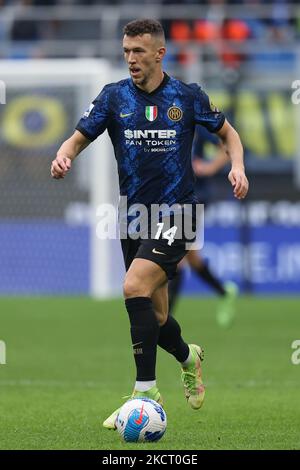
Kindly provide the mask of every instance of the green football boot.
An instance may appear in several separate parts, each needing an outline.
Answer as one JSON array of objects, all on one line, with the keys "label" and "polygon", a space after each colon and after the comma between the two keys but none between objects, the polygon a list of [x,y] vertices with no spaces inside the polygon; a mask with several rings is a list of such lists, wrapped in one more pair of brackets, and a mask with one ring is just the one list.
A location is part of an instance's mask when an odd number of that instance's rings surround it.
[{"label": "green football boot", "polygon": [[203,384],[202,377],[201,361],[203,361],[204,355],[204,351],[200,348],[202,347],[192,344],[189,345],[190,352],[192,356],[192,361],[188,366],[182,367],[182,373],[181,377],[184,386],[185,396],[189,404],[193,409],[197,409],[201,408],[204,400],[205,394],[205,388]]},{"label": "green football boot", "polygon": [[[145,392],[141,392],[134,390],[131,396],[123,397],[127,399],[137,398],[141,398],[145,397],[153,400],[157,402],[162,406],[163,405],[163,401],[160,393],[157,387],[153,387]],[[120,408],[117,408],[103,423],[103,427],[107,429],[114,430],[116,429],[116,421]]]},{"label": "green football boot", "polygon": [[217,322],[221,327],[226,328],[230,326],[233,322],[236,314],[236,301],[238,294],[238,288],[236,284],[232,282],[227,282],[225,285],[225,295],[220,299],[219,304],[217,311]]}]

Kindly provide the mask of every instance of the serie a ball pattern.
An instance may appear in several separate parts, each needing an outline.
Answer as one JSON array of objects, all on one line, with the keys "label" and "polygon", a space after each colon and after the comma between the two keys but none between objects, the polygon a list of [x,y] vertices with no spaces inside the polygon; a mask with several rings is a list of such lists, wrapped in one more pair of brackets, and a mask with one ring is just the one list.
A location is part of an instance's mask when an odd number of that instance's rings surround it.
[{"label": "serie a ball pattern", "polygon": [[164,435],[167,424],[167,419],[166,414],[162,407],[156,402],[147,398],[135,398],[126,402],[120,409],[116,422],[116,426],[119,433],[126,442],[145,442],[158,441]]}]

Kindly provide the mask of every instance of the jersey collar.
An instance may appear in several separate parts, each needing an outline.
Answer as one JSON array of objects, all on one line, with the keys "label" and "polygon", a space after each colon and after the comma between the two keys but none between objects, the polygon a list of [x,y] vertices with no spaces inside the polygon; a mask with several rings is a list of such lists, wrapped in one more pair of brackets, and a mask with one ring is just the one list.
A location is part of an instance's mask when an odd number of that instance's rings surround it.
[{"label": "jersey collar", "polygon": [[133,81],[131,79],[131,82],[136,91],[137,91],[142,94],[149,96],[151,96],[159,92],[167,84],[170,79],[170,77],[166,72],[162,72],[164,73],[164,77],[162,81],[158,87],[151,92],[149,93],[141,89],[136,85],[135,85]]}]

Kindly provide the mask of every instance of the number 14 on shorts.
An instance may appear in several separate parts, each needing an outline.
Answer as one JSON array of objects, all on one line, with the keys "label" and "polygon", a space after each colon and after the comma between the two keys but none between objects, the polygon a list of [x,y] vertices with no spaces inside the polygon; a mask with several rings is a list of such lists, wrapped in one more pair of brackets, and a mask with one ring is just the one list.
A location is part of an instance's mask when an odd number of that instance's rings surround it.
[{"label": "number 14 on shorts", "polygon": [[163,221],[162,223],[157,223],[158,229],[156,234],[154,238],[157,239],[159,239],[162,234],[162,238],[167,239],[168,241],[168,245],[171,246],[174,241],[174,238],[178,228],[176,225],[173,226],[169,229],[162,233],[164,225]]}]

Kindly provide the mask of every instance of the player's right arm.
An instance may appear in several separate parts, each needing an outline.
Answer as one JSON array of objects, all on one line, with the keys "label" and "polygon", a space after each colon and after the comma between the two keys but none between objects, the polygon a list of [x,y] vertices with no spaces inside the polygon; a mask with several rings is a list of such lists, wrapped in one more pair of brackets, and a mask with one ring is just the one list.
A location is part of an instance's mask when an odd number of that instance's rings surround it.
[{"label": "player's right arm", "polygon": [[101,134],[104,132],[107,127],[109,119],[109,86],[105,86],[95,100],[91,103],[89,108],[83,115],[76,126],[76,130],[72,136],[64,142],[58,151],[55,160],[52,161],[51,168],[51,176],[56,179],[64,178],[67,172],[70,170],[72,162],[80,153],[83,150]]},{"label": "player's right arm", "polygon": [[57,153],[56,158],[52,161],[51,168],[51,176],[56,179],[64,178],[67,172],[70,170],[72,162],[80,153],[83,150],[92,142],[80,132],[76,130],[73,135],[62,144]]}]

